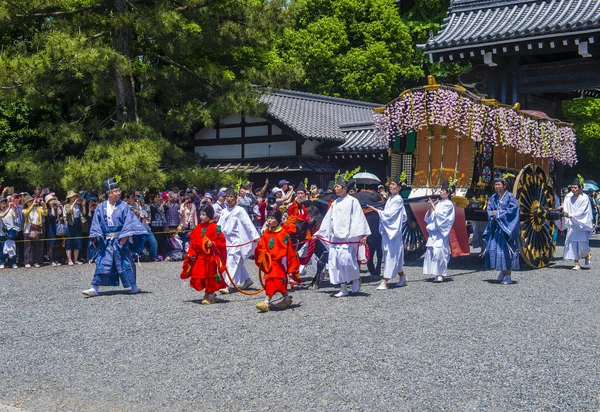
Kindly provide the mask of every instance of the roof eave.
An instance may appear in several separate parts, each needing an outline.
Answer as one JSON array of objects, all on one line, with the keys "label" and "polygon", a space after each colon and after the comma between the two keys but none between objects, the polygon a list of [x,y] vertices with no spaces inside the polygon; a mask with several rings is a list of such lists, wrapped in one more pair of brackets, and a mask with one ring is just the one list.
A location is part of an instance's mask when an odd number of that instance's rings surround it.
[{"label": "roof eave", "polygon": [[575,37],[588,34],[600,34],[600,27],[597,28],[573,32],[573,31],[568,32],[550,33],[542,35],[516,38],[505,39],[483,43],[472,43],[456,46],[454,47],[434,48],[427,49],[427,44],[416,45],[423,50],[425,54],[429,55],[442,54],[447,54],[451,52],[463,51],[470,49],[477,49],[517,43],[527,43],[525,42],[544,39],[566,37]]}]

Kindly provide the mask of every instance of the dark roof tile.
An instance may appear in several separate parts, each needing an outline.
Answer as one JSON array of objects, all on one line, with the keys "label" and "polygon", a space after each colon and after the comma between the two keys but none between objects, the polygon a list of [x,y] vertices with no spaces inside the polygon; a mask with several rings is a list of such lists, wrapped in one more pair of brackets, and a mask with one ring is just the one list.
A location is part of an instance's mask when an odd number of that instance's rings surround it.
[{"label": "dark roof tile", "polygon": [[544,0],[540,1],[522,0],[454,0],[438,34],[419,47],[427,52],[434,53],[449,48],[476,46],[480,42],[499,42],[516,39],[525,39],[529,37],[556,33],[575,34],[581,30],[600,29],[600,0]]},{"label": "dark roof tile", "polygon": [[261,102],[269,105],[268,115],[294,131],[303,137],[310,139],[344,141],[345,137],[339,126],[344,123],[350,123],[372,121],[373,108],[383,106],[380,104],[370,103],[286,90],[277,90],[261,96]]}]

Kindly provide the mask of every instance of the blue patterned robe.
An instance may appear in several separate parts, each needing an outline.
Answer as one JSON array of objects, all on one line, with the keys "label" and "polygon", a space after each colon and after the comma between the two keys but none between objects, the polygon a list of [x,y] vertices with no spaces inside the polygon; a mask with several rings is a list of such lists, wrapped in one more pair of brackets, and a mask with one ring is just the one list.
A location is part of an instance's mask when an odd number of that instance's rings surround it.
[{"label": "blue patterned robe", "polygon": [[[107,207],[108,201],[103,201],[95,211],[90,230],[90,239],[97,239],[96,271],[91,284],[103,286],[119,286],[119,277],[124,287],[128,288],[136,283],[136,273],[133,255],[139,253],[142,249],[148,233],[139,220],[131,210],[126,202],[120,201],[115,202],[115,208],[111,217],[107,217]],[[120,245],[120,238],[130,237],[124,245]]]},{"label": "blue patterned robe", "polygon": [[[485,266],[495,269],[502,270],[516,270],[520,268],[519,259],[519,247],[518,240],[520,232],[520,210],[518,202],[511,192],[506,191],[502,199],[496,193],[489,199],[487,207],[488,219],[488,224],[482,236],[488,243],[485,258]],[[496,211],[496,216],[492,216],[492,211]]]}]

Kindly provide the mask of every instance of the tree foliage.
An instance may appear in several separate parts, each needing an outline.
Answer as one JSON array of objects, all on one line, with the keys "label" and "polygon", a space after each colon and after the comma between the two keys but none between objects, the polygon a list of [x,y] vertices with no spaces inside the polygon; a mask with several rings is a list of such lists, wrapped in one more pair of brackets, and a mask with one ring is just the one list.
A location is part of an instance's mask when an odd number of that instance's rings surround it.
[{"label": "tree foliage", "polygon": [[456,82],[457,76],[465,67],[458,65],[442,66],[438,63],[432,65],[424,58],[424,53],[416,48],[416,44],[425,43],[432,32],[437,32],[448,8],[449,0],[406,1],[384,0],[292,0],[290,4],[293,21],[278,44],[279,54],[302,70],[300,80],[293,82],[293,88],[309,92],[366,101],[385,103],[395,98],[404,90],[420,83],[426,74],[433,73],[442,82]]},{"label": "tree foliage", "polygon": [[572,173],[582,172],[598,178],[600,169],[600,99],[596,98],[585,98],[583,99],[571,100],[563,102],[563,111],[566,121],[574,123],[578,142],[578,155],[579,161]]},{"label": "tree foliage", "polygon": [[293,0],[291,6],[294,21],[277,46],[280,54],[303,70],[303,78],[293,84],[294,88],[310,92],[368,101],[386,102],[423,76],[421,65],[415,51],[409,28],[400,16],[399,8],[394,0]]},{"label": "tree foliage", "polygon": [[49,183],[66,187],[85,186],[114,174],[133,179],[124,169],[135,167],[145,176],[136,178],[137,183],[152,186],[168,183],[181,174],[177,169],[195,163],[193,156],[177,163],[165,164],[168,155],[193,145],[191,133],[201,125],[211,125],[214,118],[235,112],[260,113],[263,109],[257,102],[257,86],[283,85],[295,76],[296,70],[280,59],[275,59],[273,44],[286,23],[287,9],[285,0],[172,0],[156,1],[134,0],[12,0],[0,2],[0,138],[2,157],[0,164],[8,178],[34,184],[39,168],[62,169],[64,174]]}]

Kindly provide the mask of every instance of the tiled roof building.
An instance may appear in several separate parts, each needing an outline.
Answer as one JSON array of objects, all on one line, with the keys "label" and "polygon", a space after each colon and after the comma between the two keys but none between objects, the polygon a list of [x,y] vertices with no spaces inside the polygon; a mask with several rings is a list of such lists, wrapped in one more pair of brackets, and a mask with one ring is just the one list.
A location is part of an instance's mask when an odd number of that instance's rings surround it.
[{"label": "tiled roof building", "polygon": [[300,176],[310,175],[322,185],[339,169],[350,170],[359,165],[385,178],[387,163],[387,145],[376,140],[373,128],[373,109],[382,105],[288,90],[276,90],[260,96],[260,101],[268,106],[264,117],[254,117],[242,114],[233,114],[221,120],[213,127],[204,128],[196,133],[196,153],[204,157],[207,164],[222,171],[245,170],[259,179],[263,177],[276,178],[287,178],[292,182]]},{"label": "tiled roof building", "polygon": [[430,57],[431,61],[448,61],[472,58],[490,53],[494,55],[511,54],[518,52],[536,51],[543,48],[554,49],[571,44],[577,46],[585,42],[589,45],[597,41],[596,37],[600,32],[600,1],[594,0],[453,0],[439,33],[420,46]]}]

